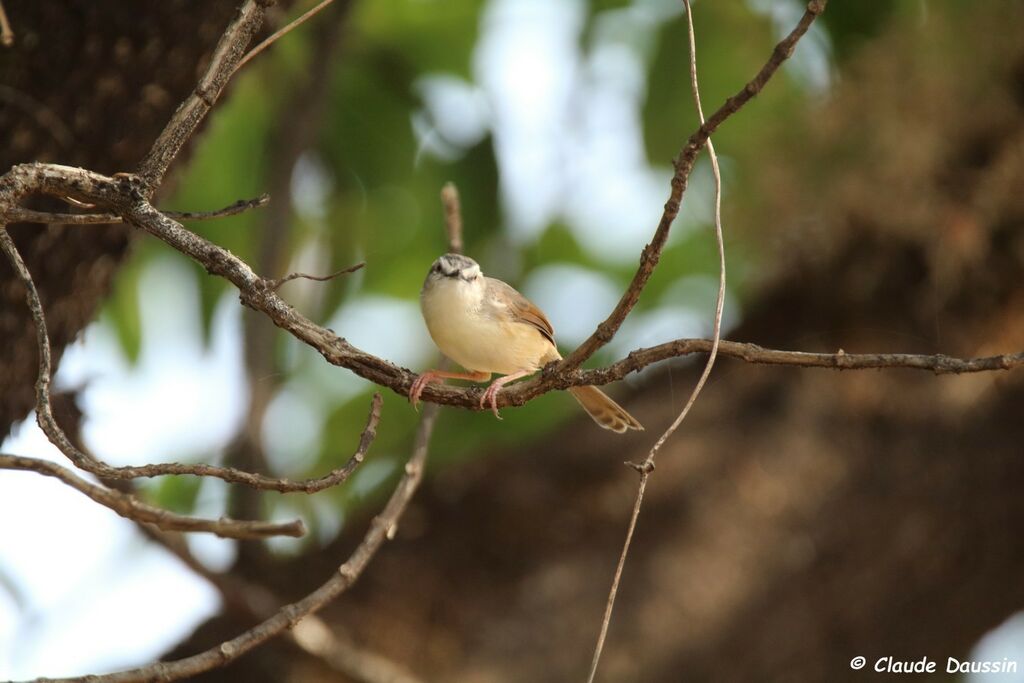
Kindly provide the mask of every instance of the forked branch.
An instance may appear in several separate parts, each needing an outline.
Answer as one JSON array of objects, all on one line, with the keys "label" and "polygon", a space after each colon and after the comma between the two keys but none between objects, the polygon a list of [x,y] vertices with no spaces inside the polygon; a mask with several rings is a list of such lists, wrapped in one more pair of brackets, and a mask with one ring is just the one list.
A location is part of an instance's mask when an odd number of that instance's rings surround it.
[{"label": "forked branch", "polygon": [[711,134],[727,119],[738,111],[760,91],[794,50],[797,43],[807,31],[813,22],[824,10],[827,0],[811,0],[797,25],[774,49],[769,59],[754,78],[735,95],[729,98],[690,137],[673,162],[675,171],[671,183],[671,191],[652,241],[643,249],[638,269],[629,286],[612,312],[580,346],[559,363],[558,370],[565,371],[577,368],[600,348],[612,339],[629,313],[633,309],[659,261],[661,253],[667,241],[672,224],[677,216],[697,155],[709,140]]},{"label": "forked branch", "polygon": [[[588,681],[592,683],[596,676],[612,615],[616,597],[638,519],[649,477],[654,471],[656,454],[681,424],[695,403],[712,371],[719,350],[726,285],[726,266],[721,212],[722,180],[718,159],[709,136],[706,141],[715,181],[714,225],[719,266],[719,283],[713,327],[713,339],[705,366],[684,407],[655,443],[642,463],[626,463],[639,473],[640,479],[624,543],[610,588],[592,660]],[[691,6],[689,0],[683,0],[688,28],[689,58],[691,88],[696,110],[701,124],[705,123],[699,90],[696,60],[696,47]]]}]

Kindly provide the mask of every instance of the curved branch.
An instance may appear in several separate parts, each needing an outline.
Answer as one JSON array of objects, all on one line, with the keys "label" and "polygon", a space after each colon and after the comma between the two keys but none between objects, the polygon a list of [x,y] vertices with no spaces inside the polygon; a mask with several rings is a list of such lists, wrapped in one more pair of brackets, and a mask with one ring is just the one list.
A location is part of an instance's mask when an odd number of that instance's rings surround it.
[{"label": "curved branch", "polygon": [[[113,213],[89,214],[56,213],[36,211],[16,206],[7,209],[0,219],[5,222],[78,225],[122,223],[123,219],[118,215]],[[270,197],[267,193],[254,198],[239,200],[230,205],[218,210],[197,212],[164,211],[165,215],[180,221],[196,221],[209,220],[232,216],[257,208],[262,207],[269,203]]]},{"label": "curved branch", "polygon": [[306,532],[301,519],[283,523],[238,520],[227,518],[215,520],[186,516],[151,506],[128,494],[113,490],[84,480],[67,468],[50,461],[15,455],[0,454],[0,469],[31,471],[57,479],[79,491],[101,505],[132,521],[152,524],[163,530],[174,531],[208,532],[224,538],[245,539],[260,539],[275,536],[301,537]]},{"label": "curved branch", "polygon": [[[405,396],[417,374],[357,348],[329,329],[317,325],[287,304],[270,286],[273,281],[260,277],[244,261],[192,232],[151,206],[142,196],[138,179],[132,176],[107,177],[84,169],[35,163],[16,166],[0,177],[0,208],[13,205],[30,190],[59,196],[74,194],[87,201],[105,204],[124,218],[238,287],[242,303],[267,315],[278,326],[319,352],[327,361]],[[942,355],[815,353],[767,349],[754,344],[722,341],[720,353],[746,362],[841,369],[900,368],[929,370],[941,374],[1013,369],[1024,364],[1024,354],[1014,353],[984,358],[962,359]],[[566,369],[554,363],[535,378],[508,386],[498,395],[498,407],[517,406],[552,390],[587,384],[604,385],[661,360],[710,350],[710,340],[684,339],[632,352],[625,358],[605,368],[593,370]],[[422,398],[428,402],[479,410],[480,389],[431,384],[425,390]]]},{"label": "curved branch", "polygon": [[273,44],[282,37],[290,32],[319,12],[334,0],[322,0],[319,4],[309,10],[285,26],[274,33],[243,56],[233,68],[231,74],[240,69],[247,63]]},{"label": "curved branch", "polygon": [[[393,538],[399,521],[422,479],[429,448],[429,442],[439,411],[438,405],[428,405],[424,410],[415,438],[412,454],[405,466],[403,475],[382,512],[372,520],[364,538],[349,557],[327,581],[303,599],[284,607],[258,625],[234,638],[193,656],[172,662],[158,662],[131,670],[88,677],[92,683],[138,683],[156,680],[169,681],[184,678],[225,665],[285,630],[294,627],[304,617],[314,613],[339,596],[355,583],[384,542]],[[78,681],[82,678],[49,679],[52,683]]]},{"label": "curved branch", "polygon": [[[133,175],[110,178],[83,169],[35,163],[16,166],[0,178],[0,208],[13,205],[30,190],[60,196],[74,193],[87,201],[105,204],[131,222],[201,264],[210,272],[228,280],[239,289],[242,303],[267,315],[278,326],[319,352],[327,361],[404,396],[418,375],[358,348],[328,329],[316,324],[291,307],[267,284],[273,282],[257,275],[244,261],[193,233],[151,206],[144,198]],[[719,353],[748,362],[842,369],[891,368],[923,369],[939,373],[961,373],[1012,369],[1024,365],[1024,354],[1015,353],[985,358],[961,359],[943,355],[815,353],[766,349],[757,345],[723,341]],[[682,339],[647,349],[639,349],[606,368],[594,370],[567,370],[554,363],[537,377],[510,386],[499,394],[498,407],[523,405],[530,400],[552,390],[587,384],[606,384],[661,360],[710,350],[710,340]],[[423,393],[424,401],[479,410],[479,389],[430,384]]]},{"label": "curved branch", "polygon": [[558,370],[563,372],[575,369],[612,339],[627,316],[636,304],[641,293],[659,261],[661,253],[668,239],[670,228],[678,213],[697,155],[706,144],[711,134],[728,118],[739,110],[764,87],[785,60],[791,56],[796,44],[807,31],[815,19],[824,11],[827,0],[811,0],[797,25],[774,49],[771,56],[756,76],[735,95],[727,99],[689,138],[687,143],[673,161],[675,170],[671,183],[671,191],[653,239],[642,251],[639,267],[628,288],[612,312],[580,346],[559,363]]},{"label": "curved branch", "polygon": [[[588,683],[594,683],[612,616],[618,590],[638,519],[647,483],[655,468],[655,456],[662,446],[674,433],[688,414],[703,389],[717,358],[721,341],[721,329],[727,279],[724,240],[721,213],[722,179],[718,158],[709,136],[706,143],[712,167],[715,184],[714,227],[719,265],[719,283],[713,327],[713,338],[704,368],[685,405],[670,425],[655,442],[644,461],[639,464],[629,462],[625,463],[637,470],[640,476],[637,492],[624,543],[610,588],[589,672]],[[683,0],[687,22],[689,45],[689,59],[691,88],[699,121],[703,127],[705,121],[699,90],[699,81],[697,72],[696,49],[692,10],[689,0]]]},{"label": "curved branch", "polygon": [[376,392],[373,397],[367,423],[362,433],[356,450],[345,464],[320,477],[301,480],[291,480],[284,478],[274,478],[229,467],[216,466],[199,463],[163,463],[134,466],[114,467],[93,458],[80,464],[82,468],[102,478],[115,479],[126,479],[147,478],[169,475],[187,475],[218,478],[230,483],[241,484],[257,490],[268,490],[283,493],[299,492],[313,494],[338,485],[346,481],[363,461],[376,436],[382,402],[381,395]]},{"label": "curved branch", "polygon": [[320,282],[327,282],[343,275],[350,274],[359,270],[367,264],[363,261],[336,271],[327,275],[320,276],[299,272],[294,272],[280,278],[266,280],[267,285],[272,289],[276,290],[286,283],[296,279],[303,279]]},{"label": "curved branch", "polygon": [[344,482],[362,462],[376,435],[376,429],[380,419],[381,399],[379,393],[373,396],[367,424],[362,433],[356,450],[346,464],[321,477],[295,481],[252,473],[234,468],[195,463],[161,463],[138,466],[114,467],[77,448],[64,433],[53,415],[50,394],[52,363],[44,312],[33,280],[6,229],[0,227],[0,250],[6,254],[26,289],[26,300],[36,327],[39,353],[39,373],[36,385],[37,399],[36,403],[37,421],[49,440],[78,467],[99,477],[119,480],[172,475],[187,475],[215,477],[231,483],[243,484],[259,490],[273,490],[283,493],[296,492],[315,493]]},{"label": "curved branch", "polygon": [[[132,496],[93,485],[79,479],[71,472],[54,465],[40,472],[57,477],[122,515],[140,521],[154,524],[163,529],[176,530],[211,531],[225,537],[246,538],[257,538],[269,535],[285,535],[300,536],[304,534],[304,527],[300,520],[282,524],[233,520],[225,518],[214,523],[181,516],[141,503]],[[39,372],[36,384],[36,402],[37,422],[50,441],[75,464],[85,470],[110,468],[76,447],[62,430],[53,415],[49,389],[52,374],[50,344],[42,305],[33,279],[5,226],[0,223],[0,251],[4,252],[25,288],[25,298],[35,325],[39,355]],[[12,462],[12,467],[20,463],[24,468],[34,459],[28,458]]]}]

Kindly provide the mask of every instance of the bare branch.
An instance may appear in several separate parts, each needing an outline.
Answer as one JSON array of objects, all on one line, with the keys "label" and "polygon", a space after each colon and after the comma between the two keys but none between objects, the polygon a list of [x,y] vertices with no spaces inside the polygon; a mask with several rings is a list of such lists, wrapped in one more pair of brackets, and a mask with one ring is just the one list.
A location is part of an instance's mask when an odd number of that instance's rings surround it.
[{"label": "bare branch", "polygon": [[459,193],[456,186],[453,182],[449,182],[442,188],[441,195],[442,203],[444,208],[446,228],[449,245],[449,252],[463,254],[463,223]]},{"label": "bare branch", "polygon": [[6,229],[0,228],[0,248],[8,257],[26,289],[26,299],[36,328],[39,353],[39,374],[36,386],[37,396],[36,409],[38,422],[50,441],[77,466],[102,478],[127,479],[173,475],[209,476],[263,490],[314,493],[339,484],[346,480],[365,458],[366,453],[376,436],[376,429],[380,419],[381,397],[376,393],[373,398],[367,424],[362,433],[358,447],[346,464],[321,477],[298,481],[269,477],[232,468],[200,464],[165,463],[140,466],[113,467],[78,449],[68,438],[54,418],[50,399],[51,355],[44,314],[34,282]]},{"label": "bare branch", "polygon": [[[360,376],[405,396],[417,374],[365,352],[297,312],[268,287],[265,280],[234,255],[196,235],[147,204],[133,177],[109,178],[83,169],[38,163],[15,166],[0,178],[0,208],[15,205],[20,197],[32,191],[59,196],[75,192],[90,201],[104,203],[133,223],[203,265],[207,270],[232,282],[239,289],[242,303],[267,315],[274,323],[317,351],[330,363],[346,368]],[[1013,369],[1023,364],[1018,353],[982,359],[957,359],[942,355],[882,354],[818,354],[766,349],[755,345],[723,342],[721,353],[750,362],[853,369],[891,367],[925,369],[943,373],[955,373]],[[605,384],[662,359],[710,350],[710,342],[699,340],[679,340],[647,349],[639,349],[606,369],[566,371],[555,363],[535,378],[511,385],[497,397],[499,407],[521,405],[548,391],[586,384]],[[424,389],[424,398],[431,402],[479,410],[479,389],[433,384]]]},{"label": "bare branch", "polygon": [[376,436],[382,401],[380,394],[374,393],[367,424],[362,433],[356,450],[345,464],[320,477],[294,481],[283,478],[274,478],[234,468],[201,464],[164,463],[133,466],[113,467],[94,459],[82,464],[82,468],[100,477],[110,479],[132,479],[171,475],[187,475],[218,478],[230,483],[241,484],[257,490],[268,490],[284,493],[299,492],[313,494],[338,485],[346,481],[364,460],[369,448]]},{"label": "bare branch", "polygon": [[[283,524],[273,524],[225,519],[213,523],[170,513],[141,503],[133,497],[89,484],[61,468],[44,472],[61,479],[124,516],[155,524],[161,528],[171,530],[192,530],[209,531],[225,537],[244,538],[260,538],[269,535],[303,535],[304,528],[300,520]],[[44,313],[34,281],[5,227],[0,226],[0,251],[4,252],[24,286],[26,301],[35,325],[39,355],[39,373],[36,384],[36,400],[37,421],[49,440],[75,464],[87,470],[93,469],[100,470],[107,466],[77,448],[62,430],[53,415],[49,389],[51,380],[51,354]],[[73,483],[68,477],[82,482],[82,486]],[[32,459],[23,459],[23,465]]]},{"label": "bare branch", "polygon": [[[172,662],[159,662],[131,670],[89,677],[92,683],[140,683],[154,680],[169,681],[185,678],[227,664],[288,628],[293,628],[302,618],[314,613],[346,591],[360,576],[385,541],[394,538],[398,523],[408,504],[421,482],[429,449],[429,442],[440,408],[432,404],[425,408],[418,427],[411,457],[405,466],[403,475],[382,512],[372,520],[365,536],[350,556],[325,583],[301,600],[283,607],[272,616],[251,629],[232,639],[196,655]],[[76,678],[51,679],[54,683],[81,680]]]},{"label": "bare branch", "polygon": [[352,273],[365,267],[366,262],[360,262],[351,266],[347,267],[325,276],[319,276],[298,272],[292,273],[279,279],[269,279],[265,281],[267,286],[273,290],[277,290],[285,283],[297,279],[305,279],[322,282],[329,281],[343,275]]},{"label": "bare branch", "polygon": [[[232,282],[239,289],[242,303],[267,315],[277,325],[319,352],[327,361],[405,396],[417,374],[359,349],[332,331],[317,325],[288,305],[244,262],[231,253],[196,235],[148,204],[132,177],[109,178],[83,169],[36,163],[16,166],[0,177],[0,208],[15,205],[20,197],[32,191],[61,196],[71,192],[108,206],[132,223],[203,265],[208,271]],[[1022,365],[1020,353],[973,359],[959,359],[941,355],[887,354],[820,354],[768,349],[752,344],[722,342],[721,353],[749,362],[854,369],[894,367],[931,370],[943,374],[1013,369]],[[498,397],[498,407],[519,406],[548,391],[586,384],[606,384],[658,361],[677,356],[710,351],[710,341],[685,339],[630,353],[627,357],[604,369],[567,371],[554,363],[533,379],[508,386]],[[432,383],[424,391],[425,401],[479,410],[479,390]]]},{"label": "bare branch", "polygon": [[[332,669],[360,683],[419,683],[419,679],[400,665],[374,652],[358,647],[348,639],[337,635],[325,622],[315,615],[308,615],[290,631],[290,640],[308,654]],[[226,608],[233,611],[242,618],[259,621],[269,618],[279,609],[283,601],[265,587],[235,574],[212,571],[196,559],[180,534],[163,532],[151,526],[140,524],[139,528],[149,537],[167,549],[191,571],[211,584],[219,593]]]},{"label": "bare branch", "polygon": [[276,536],[300,537],[306,532],[301,520],[282,523],[237,520],[226,518],[212,520],[181,515],[149,505],[130,495],[91,483],[79,477],[70,470],[50,461],[14,455],[0,454],[0,469],[31,471],[57,479],[86,495],[96,502],[133,521],[152,524],[163,530],[176,531],[208,532],[225,538],[244,539],[258,539]]},{"label": "bare branch", "polygon": [[[8,209],[0,219],[7,223],[21,222],[28,223],[78,225],[105,224],[120,223],[124,220],[115,213],[87,214],[52,213],[31,210],[15,206]],[[270,200],[269,194],[263,194],[255,198],[239,200],[221,209],[202,212],[187,212],[163,211],[164,215],[179,221],[198,221],[209,220],[232,216],[267,205]]]},{"label": "bare branch", "polygon": [[[905,369],[930,371],[936,374],[963,374],[1014,369],[1024,366],[1024,352],[972,358],[956,358],[941,354],[867,353],[857,354],[840,350],[834,353],[818,353],[769,349],[755,344],[721,340],[719,354],[752,364],[826,368],[838,370]],[[605,384],[615,381],[656,362],[697,353],[705,353],[711,350],[713,341],[704,339],[680,339],[652,347],[642,348],[629,353],[627,357],[604,368],[580,371],[577,378],[581,384]],[[578,384],[575,378],[571,385]]]},{"label": "bare branch", "polygon": [[237,64],[233,69],[232,74],[240,69],[247,63],[262,52],[269,47],[279,39],[296,28],[330,4],[334,0],[322,0],[320,3],[270,36],[246,54]]},{"label": "bare branch", "polygon": [[735,95],[729,98],[690,138],[673,162],[675,170],[671,183],[671,192],[653,239],[642,251],[639,267],[628,288],[613,311],[579,347],[558,364],[557,370],[565,371],[577,368],[600,348],[610,341],[636,303],[660,258],[661,252],[667,241],[671,226],[679,212],[680,204],[698,153],[705,145],[709,137],[725,120],[738,111],[759,92],[782,64],[792,53],[796,44],[817,17],[824,11],[827,0],[811,0],[797,25],[774,49],[772,55],[756,76]]},{"label": "bare branch", "polygon": [[247,0],[221,37],[211,57],[209,66],[192,93],[178,108],[139,166],[138,173],[143,181],[146,197],[150,197],[178,153],[191,137],[223,91],[250,41],[262,24],[266,6],[274,5],[274,0]]},{"label": "bare branch", "polygon": [[[609,592],[589,674],[588,683],[594,682],[613,611],[615,600],[641,507],[648,479],[655,469],[655,456],[662,446],[671,436],[688,414],[709,377],[719,351],[722,318],[726,286],[726,269],[721,211],[722,181],[718,159],[709,136],[707,142],[715,183],[715,203],[714,222],[717,252],[719,259],[719,284],[713,328],[713,340],[705,366],[683,409],[655,443],[642,464],[626,463],[638,471],[640,478],[638,489],[626,536]],[[689,0],[683,0],[687,21],[691,88],[699,120],[702,126],[705,122],[699,91],[696,61],[696,47],[691,6]]]}]

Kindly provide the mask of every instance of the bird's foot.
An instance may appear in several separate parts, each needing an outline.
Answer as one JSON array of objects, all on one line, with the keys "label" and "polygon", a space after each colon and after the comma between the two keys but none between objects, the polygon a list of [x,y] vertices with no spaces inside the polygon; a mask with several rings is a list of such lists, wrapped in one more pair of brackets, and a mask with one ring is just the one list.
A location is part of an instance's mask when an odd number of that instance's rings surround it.
[{"label": "bird's foot", "polygon": [[485,390],[480,400],[480,408],[484,410],[489,402],[492,413],[498,420],[502,420],[496,404],[497,396],[503,383],[494,382]]},{"label": "bird's foot", "polygon": [[440,378],[435,373],[428,371],[418,376],[411,386],[408,394],[409,400],[415,410],[418,410],[418,404],[422,393],[427,384]]}]

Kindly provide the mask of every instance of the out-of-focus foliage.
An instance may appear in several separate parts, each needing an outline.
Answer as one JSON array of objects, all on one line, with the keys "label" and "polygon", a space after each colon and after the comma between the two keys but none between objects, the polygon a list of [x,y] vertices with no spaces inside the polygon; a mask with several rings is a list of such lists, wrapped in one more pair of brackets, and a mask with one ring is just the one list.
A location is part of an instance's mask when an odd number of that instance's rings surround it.
[{"label": "out-of-focus foliage", "polygon": [[[499,183],[501,175],[493,134],[501,113],[489,108],[484,134],[452,139],[433,117],[445,109],[428,106],[428,89],[439,79],[486,101],[479,57],[480,41],[498,3],[479,0],[392,0],[388,2],[355,2],[349,12],[337,64],[328,83],[325,123],[293,172],[293,213],[286,241],[290,270],[329,272],[363,259],[368,264],[360,273],[327,283],[290,283],[282,292],[306,314],[324,325],[350,320],[356,303],[381,310],[402,302],[393,321],[385,315],[354,317],[356,329],[335,328],[341,336],[380,340],[409,335],[408,320],[428,265],[445,247],[439,189],[450,179],[461,189],[466,248],[489,271],[521,285],[533,270],[549,264],[575,264],[609,278],[621,290],[634,272],[635,257],[606,263],[580,242],[580,233],[557,216],[535,239],[512,238],[505,230],[509,209]],[[213,208],[267,191],[269,135],[279,129],[282,104],[310,73],[313,50],[307,23],[245,69],[210,119],[166,207],[193,210]],[[581,16],[577,48],[580,71],[599,50],[624,53],[641,66],[645,82],[637,116],[642,125],[641,155],[665,178],[663,198],[667,196],[670,161],[697,123],[689,87],[685,21],[680,3],[664,1],[569,3]],[[275,331],[276,387],[301,394],[321,425],[314,454],[304,460],[302,469],[280,472],[295,477],[320,473],[347,458],[365,421],[368,397],[377,387],[326,367],[319,356]],[[771,19],[780,6],[799,13],[799,2],[755,0],[745,3],[696,2],[695,13],[702,92],[708,114],[758,70],[781,34],[782,22]],[[579,412],[569,397],[551,394],[521,409],[504,410],[502,423],[483,413],[447,410],[434,440],[432,464],[438,466],[514,443],[525,443]],[[726,198],[741,196],[748,173],[770,172],[771,159],[758,169],[734,169],[729,161],[733,148],[757,145],[760,121],[783,118],[807,104],[815,89],[786,69],[753,104],[715,136],[727,177]],[[717,274],[714,242],[703,211],[674,237],[636,313],[656,311],[686,278]],[[324,496],[345,504],[365,496],[359,480],[389,475],[407,451],[417,416],[402,396],[386,394],[381,427],[368,464],[389,463]],[[103,317],[116,328],[127,357],[134,360],[147,341],[139,322],[137,289],[140,272],[155,253],[167,254],[167,247],[143,238],[130,265],[124,269]],[[258,254],[264,223],[259,212],[189,226],[253,264]],[[218,303],[232,292],[222,281],[193,266],[206,334]],[[756,265],[757,254],[738,246],[729,256],[733,295],[741,293],[746,276]],[[187,509],[198,496],[197,488],[163,483],[154,490],[162,503]],[[869,28],[874,15],[851,10],[835,19],[837,33],[850,36]],[[707,205],[710,200],[707,167],[699,167],[686,202]],[[412,355],[424,370],[434,356],[424,329],[421,348]],[[707,301],[683,303],[708,311],[714,291]],[[195,453],[191,456],[216,462],[218,453]],[[575,121],[564,120],[566,136],[574,132]],[[630,249],[638,258],[643,242]],[[830,59],[826,48],[814,58]]]}]

